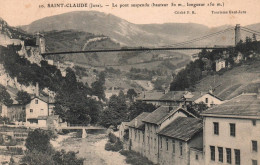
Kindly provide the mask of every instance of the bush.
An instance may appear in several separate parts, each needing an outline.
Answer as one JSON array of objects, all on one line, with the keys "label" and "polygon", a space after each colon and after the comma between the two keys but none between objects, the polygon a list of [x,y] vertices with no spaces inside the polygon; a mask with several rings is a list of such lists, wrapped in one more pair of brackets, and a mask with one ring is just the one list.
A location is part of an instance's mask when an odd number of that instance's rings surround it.
[{"label": "bush", "polygon": [[110,151],[118,152],[119,151],[123,149],[123,145],[121,141],[118,140],[116,143],[107,142],[105,146],[105,150]]},{"label": "bush", "polygon": [[113,133],[109,133],[108,137],[109,139],[110,140],[106,143],[105,147],[105,150],[110,151],[115,151],[115,152],[119,151],[123,149],[123,144],[118,137],[116,137]]},{"label": "bush", "polygon": [[145,157],[144,157],[140,154],[133,151],[123,150],[119,152],[121,153],[120,154],[124,155],[126,158],[126,163],[133,165],[153,165],[155,164],[150,161]]}]

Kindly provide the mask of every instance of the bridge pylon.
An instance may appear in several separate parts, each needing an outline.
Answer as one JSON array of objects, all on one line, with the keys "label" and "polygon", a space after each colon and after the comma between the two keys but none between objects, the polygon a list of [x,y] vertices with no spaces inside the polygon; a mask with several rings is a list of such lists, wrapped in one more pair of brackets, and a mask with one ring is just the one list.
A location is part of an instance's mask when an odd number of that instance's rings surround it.
[{"label": "bridge pylon", "polygon": [[241,40],[241,29],[240,24],[236,24],[235,29],[235,47]]}]

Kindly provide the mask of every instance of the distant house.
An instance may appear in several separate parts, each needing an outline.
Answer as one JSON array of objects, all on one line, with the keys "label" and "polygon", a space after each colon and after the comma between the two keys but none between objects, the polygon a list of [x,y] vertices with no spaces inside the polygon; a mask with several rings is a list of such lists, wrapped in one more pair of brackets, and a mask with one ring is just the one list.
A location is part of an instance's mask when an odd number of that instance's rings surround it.
[{"label": "distant house", "polygon": [[244,61],[244,55],[240,52],[238,52],[237,57],[234,57],[233,59],[236,64],[240,63],[243,59]]},{"label": "distant house", "polygon": [[129,122],[122,122],[119,127],[119,137],[121,141],[125,141],[124,140],[125,133],[126,135],[128,131],[129,133],[129,126],[128,128]]},{"label": "distant house", "polygon": [[220,59],[215,61],[216,65],[216,69],[215,67],[217,73],[219,71],[222,69],[228,67],[226,65],[226,61],[224,59]]},{"label": "distant house", "polygon": [[26,113],[26,126],[31,127],[47,127],[47,121],[49,117],[54,115],[53,107],[54,109],[54,103],[49,101],[48,98],[44,97],[35,96],[35,97],[31,99],[31,101],[27,104],[25,109]]},{"label": "distant house", "polygon": [[160,98],[166,93],[163,91],[145,91],[141,93],[136,99],[136,101],[141,101],[146,103],[150,103],[154,105],[161,105]]},{"label": "distant house", "polygon": [[259,150],[260,136],[260,93],[256,94],[243,94],[236,97],[218,106],[215,106],[202,113],[203,119],[204,134],[203,135],[204,143],[205,161],[205,165],[233,164],[242,165],[255,165],[259,164],[260,160],[260,154]]},{"label": "distant house", "polygon": [[193,104],[198,104],[202,102],[208,106],[208,107],[212,107],[214,105],[218,105],[223,103],[223,100],[215,95],[209,92],[205,93],[206,92],[191,92],[185,95],[184,96],[186,103]]},{"label": "distant house", "polygon": [[1,117],[5,117],[9,119],[12,122],[21,121],[25,121],[25,106],[23,105],[21,105],[17,103],[12,105],[8,105],[8,106],[2,103],[0,103],[0,107]]},{"label": "distant house", "polygon": [[184,96],[186,93],[186,91],[169,91],[169,92],[165,94],[159,99],[160,101],[160,105],[171,106],[177,106],[181,103],[184,103],[185,101]]},{"label": "distant house", "polygon": [[[202,152],[199,152],[194,155],[190,155],[191,149],[191,148],[195,148],[201,151],[202,151],[203,147],[203,127],[202,120],[200,119],[188,117],[179,117],[176,119],[164,128],[158,132],[159,146],[158,155],[159,153],[159,164],[168,165],[176,164],[181,165],[191,165],[195,163],[196,160],[197,162],[196,157],[200,157],[201,161],[197,161],[199,162],[203,164],[203,158],[202,160],[203,155]],[[194,161],[189,161],[191,160],[189,159],[194,159]]]}]

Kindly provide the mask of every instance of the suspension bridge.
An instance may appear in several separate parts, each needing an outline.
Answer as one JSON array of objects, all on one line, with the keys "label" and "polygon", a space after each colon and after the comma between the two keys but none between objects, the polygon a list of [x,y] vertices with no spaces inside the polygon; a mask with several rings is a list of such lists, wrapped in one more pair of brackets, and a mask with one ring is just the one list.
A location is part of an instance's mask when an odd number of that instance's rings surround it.
[{"label": "suspension bridge", "polygon": [[[231,27],[220,31],[196,38],[183,42],[177,43],[175,44],[158,47],[153,47],[149,48],[145,47],[135,48],[131,48],[111,49],[103,49],[89,50],[71,51],[51,52],[42,52],[41,54],[43,57],[51,55],[60,55],[65,54],[63,55],[72,54],[88,53],[109,52],[119,52],[140,51],[151,51],[172,50],[199,50],[203,49],[212,50],[216,50],[233,49],[241,40],[241,31],[248,33],[255,36],[260,36],[260,32],[244,27],[243,27],[238,24],[234,27],[236,28]],[[235,41],[234,45],[223,46],[217,46],[217,45],[209,47],[207,46],[198,46],[200,47],[192,46],[187,46],[197,42],[202,41],[218,35],[222,35],[227,32],[231,32],[229,31],[235,31],[235,38],[234,36]]]}]

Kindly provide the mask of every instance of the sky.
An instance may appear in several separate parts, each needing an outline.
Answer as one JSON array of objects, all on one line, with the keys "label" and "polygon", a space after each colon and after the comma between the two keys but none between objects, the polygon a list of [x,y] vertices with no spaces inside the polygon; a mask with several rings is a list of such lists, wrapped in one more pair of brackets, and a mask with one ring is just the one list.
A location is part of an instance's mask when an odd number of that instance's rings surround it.
[{"label": "sky", "polygon": [[[46,17],[73,11],[89,11],[93,10],[112,14],[124,19],[132,23],[138,24],[163,23],[194,23],[203,24],[210,27],[219,26],[229,24],[233,25],[240,24],[243,26],[251,24],[260,23],[260,0],[0,0],[0,17],[4,19],[8,24],[12,26],[26,25],[36,20]],[[48,8],[47,4],[60,4],[87,3],[100,4],[104,6],[103,8]],[[145,7],[141,8],[131,7],[127,7],[119,8],[120,4],[145,4],[143,3],[153,4],[151,3],[160,4],[170,4],[172,3],[185,5],[185,7]],[[224,4],[224,7],[209,6],[205,7],[187,7],[187,3],[192,4],[204,3],[207,4],[212,1],[215,4],[219,3]],[[225,11],[229,12],[230,11],[246,11],[246,14],[212,14],[212,11]],[[197,14],[178,14],[179,12],[193,11]],[[112,7],[112,3],[118,4],[118,7]],[[39,8],[40,5],[44,5],[46,8]],[[105,5],[109,5],[109,7],[105,7]]]}]

